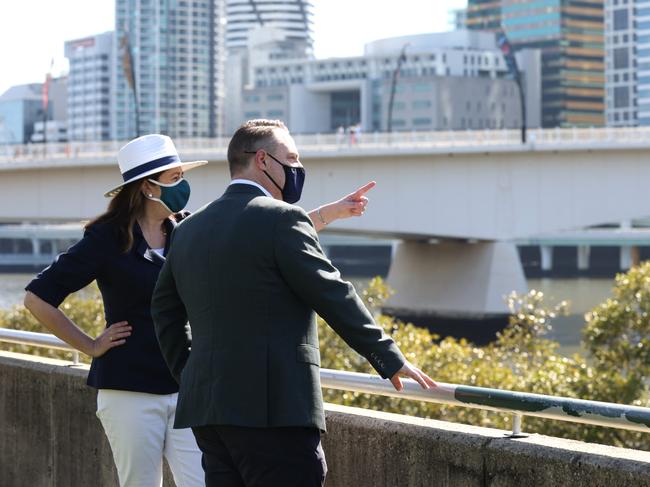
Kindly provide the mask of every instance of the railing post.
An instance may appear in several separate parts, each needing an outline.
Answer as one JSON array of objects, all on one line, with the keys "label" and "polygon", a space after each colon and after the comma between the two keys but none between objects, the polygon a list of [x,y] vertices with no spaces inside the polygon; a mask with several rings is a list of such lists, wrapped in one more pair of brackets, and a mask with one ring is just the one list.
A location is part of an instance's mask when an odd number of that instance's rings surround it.
[{"label": "railing post", "polygon": [[79,360],[79,352],[75,350],[75,351],[72,352],[73,358],[73,365],[79,365],[80,361]]},{"label": "railing post", "polygon": [[525,438],[529,436],[528,434],[522,433],[521,429],[522,421],[522,414],[517,412],[518,413],[513,413],[512,418],[512,431],[510,434],[506,434],[506,437],[511,438]]}]

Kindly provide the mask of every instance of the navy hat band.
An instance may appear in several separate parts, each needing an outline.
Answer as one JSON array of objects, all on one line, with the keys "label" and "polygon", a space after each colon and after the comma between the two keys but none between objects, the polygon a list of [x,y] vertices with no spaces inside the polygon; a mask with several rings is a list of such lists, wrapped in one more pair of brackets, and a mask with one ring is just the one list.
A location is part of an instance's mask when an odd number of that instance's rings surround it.
[{"label": "navy hat band", "polygon": [[134,179],[141,175],[151,171],[152,170],[165,166],[172,163],[181,162],[179,156],[175,155],[170,156],[166,156],[149,162],[138,166],[122,174],[124,182]]}]

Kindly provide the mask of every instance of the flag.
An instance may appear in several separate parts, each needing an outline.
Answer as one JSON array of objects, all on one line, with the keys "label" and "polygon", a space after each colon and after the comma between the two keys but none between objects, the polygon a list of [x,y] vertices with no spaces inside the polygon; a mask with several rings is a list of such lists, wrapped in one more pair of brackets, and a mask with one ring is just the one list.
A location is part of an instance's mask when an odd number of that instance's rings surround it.
[{"label": "flag", "polygon": [[505,32],[502,30],[497,33],[497,43],[503,55],[510,74],[515,80],[519,80],[520,74],[517,63],[512,46],[508,40]]},{"label": "flag", "polygon": [[52,76],[52,72],[54,61],[53,57],[52,59],[49,70],[46,75],[45,83],[43,84],[42,91],[42,105],[44,114],[47,114],[49,102],[49,86],[51,82]]},{"label": "flag", "polygon": [[123,51],[122,62],[123,69],[125,78],[131,89],[131,90],[135,92],[135,73],[133,67],[133,58],[127,33],[125,33],[121,40],[121,47]]}]

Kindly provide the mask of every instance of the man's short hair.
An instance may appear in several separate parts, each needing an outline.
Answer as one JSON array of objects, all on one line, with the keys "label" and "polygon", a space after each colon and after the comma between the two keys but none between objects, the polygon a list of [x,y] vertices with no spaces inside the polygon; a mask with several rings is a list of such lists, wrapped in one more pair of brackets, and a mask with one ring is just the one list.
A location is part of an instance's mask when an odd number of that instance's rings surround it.
[{"label": "man's short hair", "polygon": [[270,151],[274,150],[276,143],[275,130],[279,129],[288,130],[285,124],[279,120],[257,119],[248,121],[239,127],[233,136],[229,144],[227,155],[231,177],[239,173],[246,169],[252,158],[252,154],[247,154],[247,152],[256,152],[261,149],[265,149]]}]

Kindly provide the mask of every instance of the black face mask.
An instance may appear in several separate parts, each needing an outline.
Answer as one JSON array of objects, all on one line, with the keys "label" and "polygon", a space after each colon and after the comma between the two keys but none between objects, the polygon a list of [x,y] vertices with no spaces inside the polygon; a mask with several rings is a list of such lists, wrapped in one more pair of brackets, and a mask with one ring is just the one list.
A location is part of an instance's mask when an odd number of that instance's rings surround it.
[{"label": "black face mask", "polygon": [[285,183],[282,189],[271,176],[265,171],[264,172],[273,183],[282,193],[283,201],[293,204],[300,200],[305,178],[305,169],[302,167],[295,167],[287,165],[281,162],[267,151],[267,154],[275,161],[283,167],[285,175]]},{"label": "black face mask", "polygon": [[[270,176],[266,170],[263,171],[265,174],[277,188],[281,191],[283,200],[289,204],[293,204],[300,200],[305,178],[305,171],[304,167],[294,167],[283,163],[271,154],[266,152],[272,159],[283,167],[285,175],[285,183],[284,188],[280,187],[274,179]],[[247,154],[256,154],[256,152],[250,151],[243,151]]]}]

